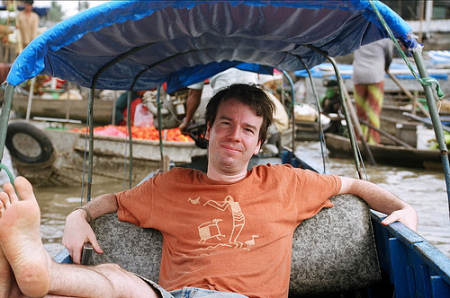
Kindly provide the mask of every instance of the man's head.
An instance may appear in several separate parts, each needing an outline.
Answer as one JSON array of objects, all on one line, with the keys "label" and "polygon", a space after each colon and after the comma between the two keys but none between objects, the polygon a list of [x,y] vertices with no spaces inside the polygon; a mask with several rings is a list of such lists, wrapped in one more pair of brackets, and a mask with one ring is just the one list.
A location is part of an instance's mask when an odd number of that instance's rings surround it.
[{"label": "man's head", "polygon": [[32,0],[27,0],[23,1],[25,9],[25,11],[30,12],[32,11],[33,7],[33,5],[34,1]]},{"label": "man's head", "polygon": [[261,89],[254,85],[242,84],[234,84],[221,90],[214,95],[210,100],[206,108],[205,118],[206,122],[210,127],[214,124],[218,112],[218,108],[221,102],[228,100],[232,98],[237,100],[243,104],[249,106],[254,111],[256,115],[263,118],[262,124],[259,130],[259,141],[263,144],[267,137],[267,131],[272,122],[273,117],[274,105],[265,92]]}]

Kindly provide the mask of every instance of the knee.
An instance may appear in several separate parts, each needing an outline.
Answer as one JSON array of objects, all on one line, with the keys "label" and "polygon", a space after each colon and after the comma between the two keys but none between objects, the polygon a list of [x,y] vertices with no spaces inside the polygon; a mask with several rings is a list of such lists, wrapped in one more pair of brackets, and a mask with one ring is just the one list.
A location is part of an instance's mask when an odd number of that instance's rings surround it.
[{"label": "knee", "polygon": [[124,271],[124,270],[120,265],[113,263],[103,263],[105,264],[101,264],[94,266],[96,267],[100,270],[105,270]]},{"label": "knee", "polygon": [[[97,265],[93,269],[104,277],[108,282],[112,291],[111,295],[103,295],[106,297],[133,297],[137,296],[150,297],[156,297],[156,292],[145,282],[140,278],[133,273],[127,271],[120,266],[116,264],[108,263]],[[144,292],[147,295],[143,295]]]}]

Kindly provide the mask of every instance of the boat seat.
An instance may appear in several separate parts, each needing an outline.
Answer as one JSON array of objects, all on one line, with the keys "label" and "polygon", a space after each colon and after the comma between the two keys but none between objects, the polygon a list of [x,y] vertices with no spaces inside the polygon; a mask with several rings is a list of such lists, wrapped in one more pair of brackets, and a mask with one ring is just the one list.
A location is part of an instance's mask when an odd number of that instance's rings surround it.
[{"label": "boat seat", "polygon": [[[310,295],[354,291],[376,284],[381,278],[370,217],[370,211],[366,203],[357,197],[350,195],[343,195],[332,198],[334,208],[325,208],[314,217],[303,222],[294,232],[290,287],[290,296]],[[115,263],[129,271],[137,273],[158,282],[162,243],[162,235],[158,230],[140,228],[130,223],[118,221],[116,213],[111,213],[96,219],[93,226],[104,254],[93,253],[88,259],[88,264]],[[126,238],[126,241],[118,241]]]}]

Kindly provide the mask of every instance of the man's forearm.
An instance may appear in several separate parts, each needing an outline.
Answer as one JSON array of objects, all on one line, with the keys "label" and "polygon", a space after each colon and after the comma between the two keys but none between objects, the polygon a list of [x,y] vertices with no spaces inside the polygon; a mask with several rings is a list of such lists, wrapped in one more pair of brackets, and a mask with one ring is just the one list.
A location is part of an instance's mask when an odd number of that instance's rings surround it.
[{"label": "man's forearm", "polygon": [[389,224],[396,221],[400,221],[410,228],[415,231],[417,230],[417,214],[413,207],[393,194],[377,185],[363,180],[359,180],[343,177],[341,177],[342,185],[339,195],[344,193],[357,195],[367,202],[372,209],[386,214],[389,216],[381,223],[385,224]]},{"label": "man's forearm", "polygon": [[98,197],[90,201],[90,202],[83,206],[83,210],[84,208],[88,210],[89,210],[90,214],[91,214],[93,219],[95,219],[105,214],[110,213],[116,212],[118,207],[116,197],[115,195],[110,193],[111,194],[105,194]]},{"label": "man's forearm", "polygon": [[190,89],[189,92],[188,98],[186,104],[186,120],[188,123],[192,120],[195,113],[199,106],[201,101],[202,89],[199,90],[195,89]]},{"label": "man's forearm", "polygon": [[341,177],[341,181],[344,183],[341,189],[341,193],[347,193],[356,195],[362,198],[369,204],[372,209],[388,214],[392,213],[392,212],[403,208],[409,205],[405,202],[401,200],[394,195],[388,191],[375,184],[362,180],[350,179],[345,177]]}]

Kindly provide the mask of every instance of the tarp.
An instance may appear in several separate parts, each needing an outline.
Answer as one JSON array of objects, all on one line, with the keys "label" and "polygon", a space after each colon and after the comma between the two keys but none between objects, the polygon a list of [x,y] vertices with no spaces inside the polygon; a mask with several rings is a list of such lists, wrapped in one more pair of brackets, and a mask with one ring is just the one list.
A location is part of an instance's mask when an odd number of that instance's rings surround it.
[{"label": "tarp", "polygon": [[[92,87],[94,77],[98,79],[94,87],[98,89],[125,90],[145,90],[155,88],[164,82],[168,82],[168,93],[205,79],[222,70],[245,63],[244,67],[253,67],[254,71],[263,72],[276,68],[281,70],[292,71],[309,68],[324,62],[325,58],[314,49],[318,49],[332,57],[346,55],[363,45],[388,36],[385,30],[377,19],[369,1],[333,1],[113,1],[91,8],[60,23],[36,38],[17,58],[6,81],[15,86],[39,74],[46,74],[76,83],[85,87]],[[421,47],[412,36],[410,27],[396,14],[381,2],[374,1],[377,8],[384,17],[396,36],[409,48]]]},{"label": "tarp", "polygon": [[[336,77],[332,63],[324,63],[311,68],[309,71],[313,77],[318,78],[324,78],[335,79]],[[406,64],[402,63],[396,63],[394,62],[390,64],[389,71],[399,79],[407,79],[416,80],[416,77],[412,75],[410,70]],[[337,64],[338,69],[340,74],[343,79],[351,79],[353,74],[353,66],[345,64]],[[428,73],[429,77],[437,80],[448,81],[448,72],[444,73],[438,70],[435,73],[433,69],[428,69]],[[299,77],[309,77],[308,71],[304,70],[294,71],[294,74]],[[415,72],[418,72],[418,68],[414,66],[413,68]],[[389,77],[386,73],[385,77],[388,78]]]}]

